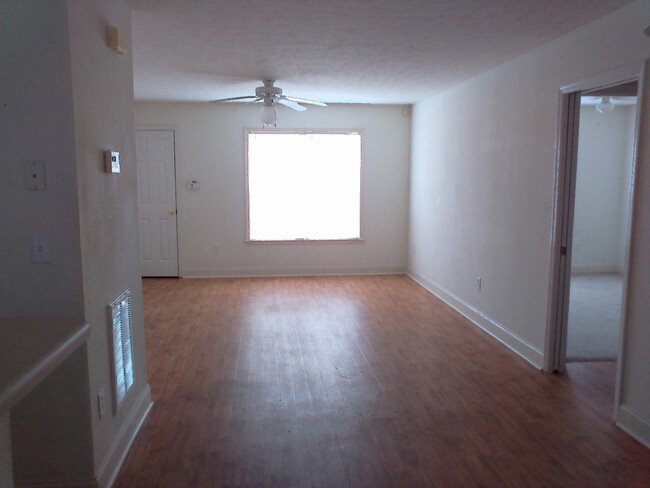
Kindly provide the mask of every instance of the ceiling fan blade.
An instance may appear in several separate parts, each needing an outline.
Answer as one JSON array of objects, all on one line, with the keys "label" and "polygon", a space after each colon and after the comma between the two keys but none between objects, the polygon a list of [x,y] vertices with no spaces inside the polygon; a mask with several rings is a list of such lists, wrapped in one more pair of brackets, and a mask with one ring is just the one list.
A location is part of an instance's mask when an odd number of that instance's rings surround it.
[{"label": "ceiling fan blade", "polygon": [[301,112],[306,110],[306,108],[294,101],[289,99],[286,97],[282,97],[277,99],[277,102],[290,108],[297,111]]},{"label": "ceiling fan blade", "polygon": [[259,99],[258,97],[253,95],[254,96],[244,96],[227,98],[214,100],[211,100],[211,102],[241,102],[252,101],[256,101]]},{"label": "ceiling fan blade", "polygon": [[323,102],[317,101],[308,100],[295,97],[287,96],[283,96],[284,99],[292,101],[297,103],[313,105],[324,107],[327,107],[327,104]]}]

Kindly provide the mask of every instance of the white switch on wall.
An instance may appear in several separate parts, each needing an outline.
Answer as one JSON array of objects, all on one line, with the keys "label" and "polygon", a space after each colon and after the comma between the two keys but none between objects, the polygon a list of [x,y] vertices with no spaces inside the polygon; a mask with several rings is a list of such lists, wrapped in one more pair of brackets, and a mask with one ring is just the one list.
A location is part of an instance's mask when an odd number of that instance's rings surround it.
[{"label": "white switch on wall", "polygon": [[36,263],[43,263],[50,262],[50,257],[49,240],[47,234],[31,234],[30,237],[30,256],[31,262]]},{"label": "white switch on wall", "polygon": [[46,186],[45,175],[45,161],[24,161],[24,177],[26,190],[32,191],[37,190],[45,190]]}]

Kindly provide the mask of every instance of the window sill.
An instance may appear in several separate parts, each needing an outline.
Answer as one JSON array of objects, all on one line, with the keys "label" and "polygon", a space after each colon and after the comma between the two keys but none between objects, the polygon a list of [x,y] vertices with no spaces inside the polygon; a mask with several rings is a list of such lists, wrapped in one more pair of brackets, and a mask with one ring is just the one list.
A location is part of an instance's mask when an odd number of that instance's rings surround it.
[{"label": "window sill", "polygon": [[284,240],[251,240],[249,239],[245,240],[245,243],[254,245],[259,244],[300,244],[298,245],[307,244],[345,244],[364,243],[366,239],[360,238],[355,238],[351,239],[306,239]]}]

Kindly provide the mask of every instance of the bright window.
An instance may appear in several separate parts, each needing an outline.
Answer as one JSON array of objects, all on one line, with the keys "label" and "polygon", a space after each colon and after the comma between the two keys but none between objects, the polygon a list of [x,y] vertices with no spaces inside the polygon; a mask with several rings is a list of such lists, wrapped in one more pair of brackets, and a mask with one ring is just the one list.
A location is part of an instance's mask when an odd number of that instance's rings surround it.
[{"label": "bright window", "polygon": [[267,131],[248,131],[247,175],[248,191],[248,238],[252,241],[341,240],[361,239],[361,135],[357,132],[327,132],[317,133],[279,132]]}]

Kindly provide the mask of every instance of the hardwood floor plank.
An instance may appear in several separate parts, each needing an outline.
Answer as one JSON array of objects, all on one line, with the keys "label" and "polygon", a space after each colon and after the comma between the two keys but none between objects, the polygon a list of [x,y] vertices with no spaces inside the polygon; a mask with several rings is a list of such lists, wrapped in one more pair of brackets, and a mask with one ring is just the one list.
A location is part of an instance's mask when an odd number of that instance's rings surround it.
[{"label": "hardwood floor plank", "polygon": [[443,487],[650,487],[650,451],[614,426],[612,419],[615,363],[569,363],[566,375],[547,375],[536,370],[405,276],[367,276],[193,280],[147,279],[143,282],[149,377],[155,405],[126,460],[114,487]]}]

